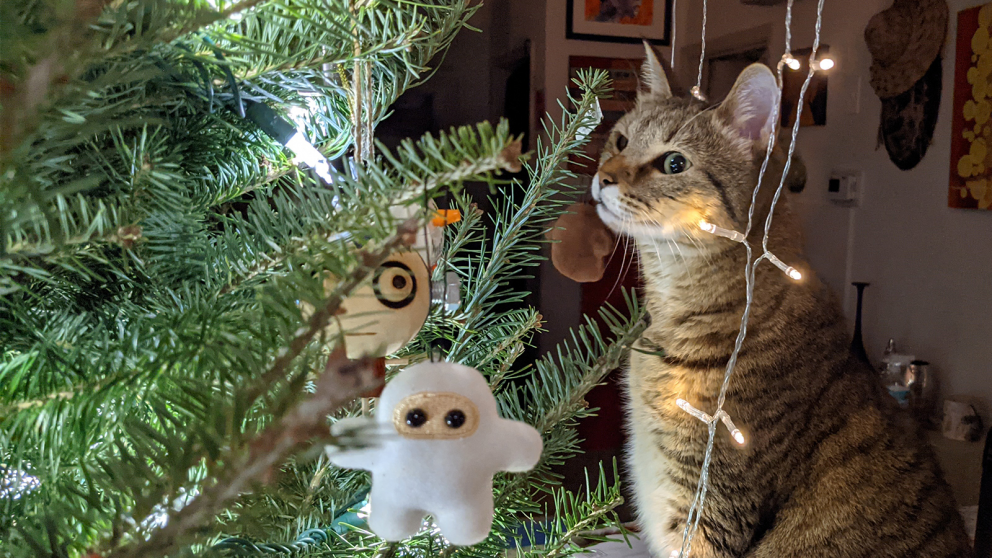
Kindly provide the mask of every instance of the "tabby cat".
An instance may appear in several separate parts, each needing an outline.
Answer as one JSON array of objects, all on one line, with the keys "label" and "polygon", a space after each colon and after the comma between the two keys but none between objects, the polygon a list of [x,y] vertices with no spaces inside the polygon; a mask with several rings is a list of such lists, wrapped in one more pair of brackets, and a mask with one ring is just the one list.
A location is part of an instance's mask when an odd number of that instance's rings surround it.
[{"label": "tabby cat", "polygon": [[[747,437],[746,445],[736,445],[721,424],[716,439],[705,512],[692,546],[692,558],[753,557],[758,558],[971,557],[971,549],[953,497],[925,440],[887,396],[868,367],[850,357],[845,322],[835,300],[804,262],[798,225],[783,198],[776,208],[768,249],[803,273],[798,283],[767,262],[758,268],[748,331],[724,407]],[[631,357],[628,384],[631,470],[640,525],[656,557],[665,558],[681,547],[683,529],[700,472],[707,438],[707,426],[675,406],[677,397],[712,413],[745,306],[745,248],[740,244],[699,230],[700,219],[743,232],[778,97],[775,77],[767,67],[755,64],[743,71],[726,100],[709,110],[698,101],[674,97],[656,56],[649,47],[644,72],[650,90],[640,94],[635,108],[619,121],[612,132],[592,188],[599,215],[608,226],[635,239],[639,252],[651,324]],[[769,171],[758,198],[750,241],[758,247],[780,171]]]}]

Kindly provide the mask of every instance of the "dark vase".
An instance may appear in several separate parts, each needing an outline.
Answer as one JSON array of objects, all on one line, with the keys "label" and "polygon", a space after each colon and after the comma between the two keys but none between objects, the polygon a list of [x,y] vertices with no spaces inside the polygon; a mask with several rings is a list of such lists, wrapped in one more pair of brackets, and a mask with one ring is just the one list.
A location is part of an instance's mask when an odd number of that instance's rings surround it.
[{"label": "dark vase", "polygon": [[850,348],[852,355],[859,360],[871,366],[871,362],[864,347],[862,335],[862,311],[863,297],[864,289],[871,283],[863,282],[854,282],[851,284],[857,288],[857,302],[855,324],[853,337]]}]

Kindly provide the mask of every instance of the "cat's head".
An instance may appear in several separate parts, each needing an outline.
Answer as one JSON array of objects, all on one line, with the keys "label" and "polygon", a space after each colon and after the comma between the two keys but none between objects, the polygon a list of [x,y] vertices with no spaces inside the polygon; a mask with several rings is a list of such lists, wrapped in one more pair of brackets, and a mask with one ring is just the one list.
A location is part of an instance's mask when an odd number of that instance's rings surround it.
[{"label": "cat's head", "polygon": [[774,122],[775,109],[779,103],[779,92],[775,76],[765,65],[755,64],[743,70],[725,101],[710,108],[693,99],[673,96],[666,76],[652,48],[646,46],[647,56],[643,69],[644,79],[649,88],[639,94],[635,108],[619,120],[612,131],[600,160],[600,166],[593,182],[593,195],[600,218],[615,231],[640,239],[674,239],[699,232],[699,221],[704,220],[726,228],[742,230],[745,226],[757,175]]}]

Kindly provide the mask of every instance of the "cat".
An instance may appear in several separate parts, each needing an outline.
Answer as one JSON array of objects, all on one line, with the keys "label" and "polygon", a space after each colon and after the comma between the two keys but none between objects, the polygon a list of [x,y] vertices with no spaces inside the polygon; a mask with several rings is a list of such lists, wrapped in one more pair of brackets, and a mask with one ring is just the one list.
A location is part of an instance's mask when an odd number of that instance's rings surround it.
[{"label": "cat", "polygon": [[[789,558],[972,557],[972,551],[952,494],[922,434],[888,396],[869,368],[851,356],[845,322],[836,300],[804,262],[799,227],[784,198],[776,205],[768,250],[803,273],[797,282],[766,261],[758,267],[749,324],[724,407],[746,437],[745,445],[736,444],[722,425],[718,427],[704,514],[692,546],[692,558]],[[593,196],[599,216],[610,228],[635,240],[640,259],[650,324],[631,355],[627,380],[630,471],[633,479],[634,502],[642,532],[656,557],[677,556],[704,455],[708,426],[676,406],[677,397],[712,414],[745,307],[745,246],[700,230],[700,219],[737,232],[744,228],[779,97],[776,79],[767,67],[756,64],[744,69],[724,102],[708,109],[699,101],[674,97],[656,54],[648,47],[643,72],[649,90],[640,93],[635,108],[618,121],[610,135],[593,182]],[[769,171],[757,198],[754,226],[748,240],[759,255],[765,220],[782,168]]]}]

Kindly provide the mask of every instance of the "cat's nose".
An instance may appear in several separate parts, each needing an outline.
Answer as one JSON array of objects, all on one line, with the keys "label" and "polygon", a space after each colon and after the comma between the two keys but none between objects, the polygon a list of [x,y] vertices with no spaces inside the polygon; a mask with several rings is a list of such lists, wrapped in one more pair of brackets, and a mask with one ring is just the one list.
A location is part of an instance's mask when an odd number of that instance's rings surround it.
[{"label": "cat's nose", "polygon": [[600,185],[604,187],[611,186],[615,186],[618,184],[618,180],[614,174],[607,172],[602,171],[598,172]]}]

